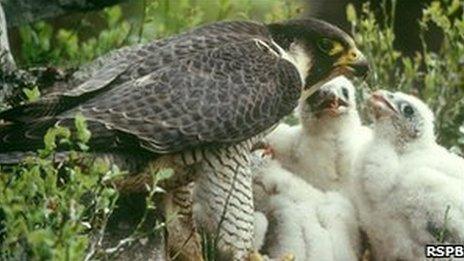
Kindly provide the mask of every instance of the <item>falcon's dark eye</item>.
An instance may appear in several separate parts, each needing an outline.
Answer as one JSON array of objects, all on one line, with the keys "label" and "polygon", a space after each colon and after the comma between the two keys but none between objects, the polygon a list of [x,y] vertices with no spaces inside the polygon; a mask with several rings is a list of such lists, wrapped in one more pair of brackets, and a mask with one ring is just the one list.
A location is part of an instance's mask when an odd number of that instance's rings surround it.
[{"label": "falcon's dark eye", "polygon": [[327,54],[328,54],[332,51],[333,47],[333,43],[330,39],[326,38],[322,38],[318,43],[318,46],[320,50]]},{"label": "falcon's dark eye", "polygon": [[409,117],[413,116],[414,112],[414,109],[409,105],[404,105],[402,109],[402,112],[404,116],[409,118]]},{"label": "falcon's dark eye", "polygon": [[342,93],[345,99],[348,99],[349,97],[349,92],[347,88],[345,87],[342,88]]}]

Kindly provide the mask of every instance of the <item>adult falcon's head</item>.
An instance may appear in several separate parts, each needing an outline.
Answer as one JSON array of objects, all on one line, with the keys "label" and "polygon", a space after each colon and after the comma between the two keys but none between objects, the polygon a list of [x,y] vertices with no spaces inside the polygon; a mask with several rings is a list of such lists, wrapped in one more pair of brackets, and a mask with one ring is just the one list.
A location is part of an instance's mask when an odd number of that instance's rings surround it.
[{"label": "adult falcon's head", "polygon": [[428,106],[416,97],[399,92],[394,93],[384,90],[380,90],[373,93],[368,101],[368,107],[371,114],[373,116],[376,135],[394,142],[395,144],[403,146],[408,143],[417,142],[427,142],[434,141],[434,117],[433,113]]},{"label": "adult falcon's head", "polygon": [[304,91],[309,95],[323,83],[339,75],[352,76],[365,76],[369,68],[367,60],[364,56],[357,48],[352,38],[346,33],[337,27],[321,20],[313,19],[302,19],[300,20],[291,20],[278,23],[269,24],[268,27],[271,33],[273,39],[288,55],[299,71],[304,83]]}]

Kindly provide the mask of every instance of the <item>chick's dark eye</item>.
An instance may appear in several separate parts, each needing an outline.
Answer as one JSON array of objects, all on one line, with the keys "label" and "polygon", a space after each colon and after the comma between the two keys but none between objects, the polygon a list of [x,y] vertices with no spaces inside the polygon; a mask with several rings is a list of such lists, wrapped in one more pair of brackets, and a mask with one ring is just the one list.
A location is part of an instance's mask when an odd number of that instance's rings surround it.
[{"label": "chick's dark eye", "polygon": [[330,39],[326,38],[324,38],[320,40],[318,44],[319,49],[325,53],[330,53],[333,47],[333,43]]},{"label": "chick's dark eye", "polygon": [[404,105],[402,111],[404,116],[409,117],[411,117],[414,113],[414,109],[409,105]]},{"label": "chick's dark eye", "polygon": [[347,88],[343,87],[342,89],[342,93],[345,98],[348,99],[349,97],[349,93]]}]

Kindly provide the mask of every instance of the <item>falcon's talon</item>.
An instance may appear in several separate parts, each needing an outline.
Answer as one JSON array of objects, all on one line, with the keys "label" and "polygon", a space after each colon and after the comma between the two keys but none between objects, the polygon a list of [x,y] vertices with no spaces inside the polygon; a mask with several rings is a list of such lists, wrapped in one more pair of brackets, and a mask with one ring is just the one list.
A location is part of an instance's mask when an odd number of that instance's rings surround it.
[{"label": "falcon's talon", "polygon": [[275,151],[271,145],[267,141],[263,140],[256,142],[252,147],[251,151],[261,150],[261,157],[264,158],[267,156],[270,156],[273,160],[275,157]]},{"label": "falcon's talon", "polygon": [[262,158],[264,158],[268,156],[272,159],[276,158],[275,157],[275,151],[271,145],[267,144],[266,143],[266,147],[263,150],[262,154],[261,155]]}]

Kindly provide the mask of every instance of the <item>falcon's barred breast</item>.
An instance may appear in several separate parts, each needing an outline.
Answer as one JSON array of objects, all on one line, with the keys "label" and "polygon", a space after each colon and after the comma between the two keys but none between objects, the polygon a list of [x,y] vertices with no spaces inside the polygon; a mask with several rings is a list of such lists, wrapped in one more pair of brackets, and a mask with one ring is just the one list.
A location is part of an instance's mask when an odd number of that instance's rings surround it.
[{"label": "falcon's barred breast", "polygon": [[220,22],[197,28],[182,34],[150,43],[126,48],[116,51],[86,67],[76,74],[75,86],[64,91],[50,94],[35,102],[25,104],[0,113],[0,120],[5,121],[0,126],[0,162],[10,162],[22,152],[34,151],[43,146],[43,136],[49,128],[57,124],[73,129],[75,114],[84,114],[92,134],[89,144],[94,153],[111,153],[133,158],[142,157],[152,162],[164,155],[179,155],[184,166],[188,163],[195,163],[188,171],[195,172],[194,203],[194,214],[199,226],[212,233],[220,231],[219,248],[232,253],[234,259],[242,259],[253,249],[253,205],[249,156],[252,140],[271,128],[295,108],[301,95],[307,95],[322,83],[341,74],[361,76],[367,72],[367,62],[350,37],[335,26],[315,19],[302,19],[270,24],[240,21]]}]

